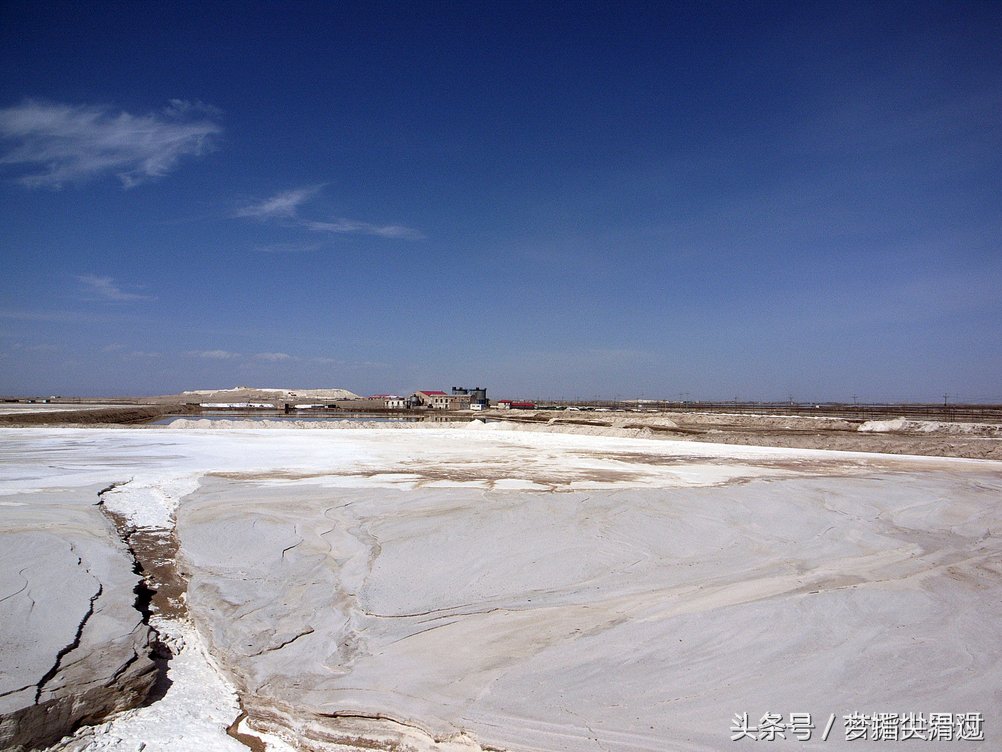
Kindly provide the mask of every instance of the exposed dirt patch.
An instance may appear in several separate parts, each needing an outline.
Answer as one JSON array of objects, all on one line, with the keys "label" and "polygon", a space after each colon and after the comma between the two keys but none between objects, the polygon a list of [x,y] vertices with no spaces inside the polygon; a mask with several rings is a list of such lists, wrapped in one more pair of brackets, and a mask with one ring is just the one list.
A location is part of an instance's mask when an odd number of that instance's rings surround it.
[{"label": "exposed dirt patch", "polygon": [[355,472],[299,473],[280,471],[272,473],[243,473],[237,472],[207,473],[207,476],[242,481],[293,480],[305,480],[329,477],[355,477],[359,478],[396,477],[413,482],[419,486],[429,482],[444,481],[467,483],[485,483],[492,487],[497,481],[514,479],[552,488],[569,485],[576,482],[598,482],[609,483],[637,481],[645,477],[644,473],[622,470],[576,469],[563,474],[533,472],[507,465],[479,463],[471,463],[467,466],[456,464],[446,464],[436,467],[430,467],[416,463],[404,470],[397,468],[372,469]]},{"label": "exposed dirt patch", "polygon": [[698,464],[706,465],[759,467],[779,470],[827,474],[831,472],[841,473],[857,471],[870,472],[892,472],[903,469],[899,460],[889,461],[878,459],[848,459],[840,458],[836,460],[805,458],[801,459],[731,458],[710,457],[695,455],[672,455],[636,452],[595,452],[588,455],[597,458],[653,466],[680,466]]},{"label": "exposed dirt patch", "polygon": [[[143,578],[135,589],[137,610],[143,615],[143,622],[148,625],[155,636],[150,642],[150,656],[156,668],[156,676],[142,705],[148,706],[162,699],[166,694],[172,683],[168,675],[169,664],[174,655],[150,622],[154,613],[170,619],[180,619],[187,615],[185,600],[187,584],[176,566],[176,559],[179,543],[173,531],[137,529],[129,523],[125,517],[111,510],[101,502],[102,511],[114,525],[134,560],[134,571]],[[99,497],[117,485],[113,484],[100,493]]]},{"label": "exposed dirt patch", "polygon": [[548,473],[521,472],[503,468],[481,467],[467,469],[447,466],[439,468],[420,468],[403,474],[419,476],[423,482],[443,481],[464,482],[486,482],[493,485],[496,481],[515,479],[549,487],[567,486],[576,482],[597,482],[601,483],[636,482],[645,477],[645,473],[628,471],[588,469],[574,469],[563,475]]},{"label": "exposed dirt patch", "polygon": [[104,409],[76,410],[0,415],[0,425],[13,427],[46,425],[51,426],[96,425],[130,425],[146,423],[169,414],[190,412],[193,410],[183,405],[151,405],[149,406],[133,406],[109,407]]},{"label": "exposed dirt patch", "polygon": [[254,752],[267,752],[268,747],[259,737],[239,731],[239,726],[248,716],[247,712],[244,708],[242,698],[238,698],[240,704],[241,712],[237,717],[226,729],[227,734]]},{"label": "exposed dirt patch", "polygon": [[141,575],[148,594],[139,596],[145,601],[144,606],[147,617],[154,612],[171,619],[184,618],[187,614],[185,599],[187,584],[176,564],[179,543],[173,531],[137,529],[131,526],[125,518],[106,508],[102,510],[113,522],[136,561],[137,573]]},{"label": "exposed dirt patch", "polygon": [[[263,472],[241,472],[237,471],[231,472],[214,471],[205,473],[206,477],[220,478],[230,480],[246,481],[265,480],[302,480],[335,476],[358,475],[366,475],[361,473],[356,474],[340,473],[279,471]],[[369,476],[375,473],[370,473]]]}]

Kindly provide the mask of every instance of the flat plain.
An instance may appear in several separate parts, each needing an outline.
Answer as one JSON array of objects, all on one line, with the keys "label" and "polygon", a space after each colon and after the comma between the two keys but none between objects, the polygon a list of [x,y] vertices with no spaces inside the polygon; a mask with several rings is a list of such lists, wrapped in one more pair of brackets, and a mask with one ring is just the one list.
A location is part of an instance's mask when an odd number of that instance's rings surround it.
[{"label": "flat plain", "polygon": [[[932,458],[521,431],[505,423],[464,428],[374,429],[0,429],[0,537],[4,538],[0,625],[22,647],[0,651],[4,677],[22,693],[3,692],[4,731],[41,701],[76,697],[82,680],[72,671],[85,665],[105,694],[87,725],[56,744],[60,749],[164,748],[239,749],[255,734],[273,749],[558,750],[718,750],[751,741],[731,742],[735,715],[810,713],[818,727],[809,741],[787,740],[806,749],[860,748],[844,738],[843,717],[855,713],[981,712],[985,738],[998,740],[1002,703],[1002,462]],[[143,651],[158,640],[172,646],[165,691],[145,707],[123,710],[156,676]],[[130,556],[138,557],[149,582],[181,586],[174,602],[154,598],[151,616],[135,608]],[[827,742],[819,736],[832,713],[839,721]]]}]

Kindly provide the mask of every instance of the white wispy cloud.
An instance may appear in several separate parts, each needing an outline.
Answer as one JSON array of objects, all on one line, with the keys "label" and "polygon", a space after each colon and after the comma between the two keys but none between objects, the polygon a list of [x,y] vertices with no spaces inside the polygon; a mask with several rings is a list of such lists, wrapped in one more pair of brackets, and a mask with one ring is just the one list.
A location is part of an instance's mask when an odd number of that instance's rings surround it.
[{"label": "white wispy cloud", "polygon": [[134,359],[157,358],[161,357],[163,353],[137,350],[128,351],[124,344],[113,343],[100,348],[103,353],[118,353],[121,358],[126,359]]},{"label": "white wispy cloud", "polygon": [[281,192],[269,198],[252,203],[238,209],[235,214],[238,217],[262,220],[275,219],[285,219],[297,217],[298,207],[307,201],[323,187],[321,186],[310,186]]},{"label": "white wispy cloud", "polygon": [[116,315],[100,314],[87,311],[39,311],[4,309],[0,309],[0,319],[34,322],[54,322],[75,324],[84,323],[100,323],[119,322],[125,320],[138,320],[134,317]]},{"label": "white wispy cloud", "polygon": [[[419,230],[405,226],[392,224],[384,225],[340,217],[323,220],[305,218],[300,215],[300,207],[310,201],[324,186],[318,185],[283,191],[268,198],[250,203],[238,209],[235,213],[236,217],[266,221],[280,221],[288,225],[305,229],[315,232],[331,234],[355,234],[370,235],[392,239],[418,240],[425,237]],[[303,251],[316,250],[318,246],[297,246],[290,250]],[[284,251],[291,249],[270,247],[259,250]]]},{"label": "white wispy cloud", "polygon": [[242,357],[240,353],[222,350],[195,350],[193,351],[187,351],[185,354],[192,357],[197,357],[207,359],[221,360],[234,359]]},{"label": "white wispy cloud", "polygon": [[86,299],[121,302],[144,300],[154,300],[151,296],[124,290],[116,283],[112,277],[93,275],[81,275],[77,277],[83,288],[83,294]]},{"label": "white wispy cloud", "polygon": [[220,108],[204,103],[199,100],[184,100],[176,98],[169,100],[169,106],[164,108],[163,112],[166,116],[174,118],[181,118],[196,115],[201,115],[213,118],[219,118],[223,114]]},{"label": "white wispy cloud", "polygon": [[20,167],[27,172],[18,177],[18,182],[30,187],[60,188],[65,184],[115,174],[126,188],[166,175],[184,155],[198,156],[212,149],[214,139],[223,130],[217,121],[219,110],[198,102],[173,100],[161,113],[136,115],[102,106],[76,105],[31,101],[0,110],[0,137],[14,144],[0,159],[0,165]]},{"label": "white wispy cloud", "polygon": [[263,253],[272,253],[276,254],[287,253],[304,253],[317,251],[324,247],[326,243],[323,241],[280,243],[257,246],[254,250]]},{"label": "white wispy cloud", "polygon": [[360,234],[373,235],[386,238],[418,240],[425,236],[419,231],[408,227],[396,225],[377,225],[343,218],[332,221],[304,221],[303,225],[312,231],[340,234]]},{"label": "white wispy cloud", "polygon": [[273,362],[284,361],[294,359],[293,356],[286,353],[278,352],[263,352],[261,353],[257,353],[254,357],[259,360],[269,361]]}]

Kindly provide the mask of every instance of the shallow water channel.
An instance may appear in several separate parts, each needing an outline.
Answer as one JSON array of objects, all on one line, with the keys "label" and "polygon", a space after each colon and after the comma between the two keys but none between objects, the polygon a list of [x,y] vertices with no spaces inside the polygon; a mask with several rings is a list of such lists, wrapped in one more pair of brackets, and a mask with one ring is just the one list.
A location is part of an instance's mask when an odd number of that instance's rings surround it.
[{"label": "shallow water channel", "polygon": [[349,412],[326,412],[322,413],[299,411],[288,413],[275,410],[227,410],[223,411],[205,411],[195,414],[168,415],[150,423],[150,425],[168,425],[178,420],[187,419],[222,420],[233,421],[286,420],[308,422],[367,422],[388,423],[411,422],[468,422],[471,418],[467,416],[432,414],[408,415],[379,415]]}]

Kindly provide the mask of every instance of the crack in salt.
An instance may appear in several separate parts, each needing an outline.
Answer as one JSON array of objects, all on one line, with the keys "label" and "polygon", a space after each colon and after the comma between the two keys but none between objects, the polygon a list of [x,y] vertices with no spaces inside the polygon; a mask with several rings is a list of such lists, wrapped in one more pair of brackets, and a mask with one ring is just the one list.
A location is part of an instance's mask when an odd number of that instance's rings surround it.
[{"label": "crack in salt", "polygon": [[250,654],[250,657],[256,657],[268,652],[273,652],[281,649],[293,643],[302,637],[311,634],[315,631],[313,627],[308,627],[303,631],[298,633],[292,637],[272,647],[267,647],[255,653]]},{"label": "crack in salt", "polygon": [[58,673],[64,657],[80,645],[85,626],[94,613],[96,602],[103,593],[103,585],[99,581],[97,592],[90,598],[88,608],[77,628],[73,641],[58,652],[54,664],[43,676],[37,685],[34,703],[39,704],[44,687]]}]

